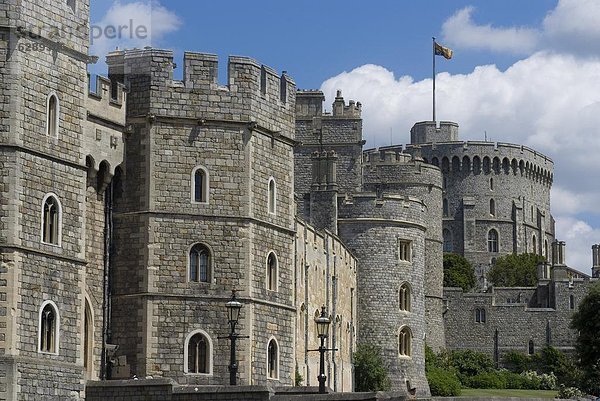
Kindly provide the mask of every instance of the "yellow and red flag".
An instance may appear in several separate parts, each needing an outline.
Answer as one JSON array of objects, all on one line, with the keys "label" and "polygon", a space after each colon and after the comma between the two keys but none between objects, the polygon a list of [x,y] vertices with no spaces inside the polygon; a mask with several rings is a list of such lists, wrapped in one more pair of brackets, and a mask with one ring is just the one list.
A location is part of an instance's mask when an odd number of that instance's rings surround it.
[{"label": "yellow and red flag", "polygon": [[447,59],[451,59],[454,52],[450,49],[441,45],[436,42],[434,42],[435,48],[435,55],[439,55],[442,56]]}]

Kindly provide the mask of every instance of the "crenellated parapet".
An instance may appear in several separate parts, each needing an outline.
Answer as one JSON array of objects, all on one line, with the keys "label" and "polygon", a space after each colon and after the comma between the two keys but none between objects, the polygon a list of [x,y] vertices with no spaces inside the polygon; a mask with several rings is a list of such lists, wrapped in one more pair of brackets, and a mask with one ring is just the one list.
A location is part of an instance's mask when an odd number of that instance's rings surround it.
[{"label": "crenellated parapet", "polygon": [[105,77],[97,76],[94,85],[95,89],[88,92],[85,105],[87,117],[83,125],[84,134],[83,151],[88,172],[88,185],[97,189],[98,193],[102,193],[114,175],[117,167],[124,162],[124,137],[126,130],[126,115],[127,91],[122,83],[112,81]]},{"label": "crenellated parapet", "polygon": [[[293,138],[294,132],[287,132],[286,126],[295,121],[295,110],[296,88],[292,78],[284,71],[279,75],[271,68],[260,64],[252,58],[236,56],[230,56],[228,60],[228,76],[225,85],[220,85],[218,79],[218,60],[216,55],[200,53],[185,52],[183,62],[183,80],[174,80],[173,75],[175,67],[172,51],[149,48],[111,52],[107,57],[110,77],[126,83],[135,94],[130,100],[128,113],[130,117],[151,117],[154,121],[166,118],[197,121],[199,125],[215,122],[252,122],[265,131]],[[177,104],[179,107],[165,107],[166,104]]]},{"label": "crenellated parapet", "polygon": [[338,220],[344,224],[348,224],[350,221],[361,224],[371,224],[387,226],[401,226],[405,225],[425,231],[427,226],[427,207],[421,199],[406,195],[393,194],[370,192],[363,192],[345,196],[338,196]]},{"label": "crenellated parapet", "polygon": [[553,162],[551,158],[537,151],[526,146],[508,143],[475,141],[430,143],[415,145],[407,145],[406,152],[413,154],[419,153],[425,162],[440,167],[443,173],[448,175],[457,174],[511,175],[524,177],[548,187],[553,184]]}]

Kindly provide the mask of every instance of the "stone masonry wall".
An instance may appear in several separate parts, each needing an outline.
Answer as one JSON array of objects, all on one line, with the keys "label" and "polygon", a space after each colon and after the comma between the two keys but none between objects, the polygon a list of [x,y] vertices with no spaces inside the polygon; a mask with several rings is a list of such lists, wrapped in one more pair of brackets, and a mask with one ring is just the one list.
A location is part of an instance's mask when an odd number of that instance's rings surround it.
[{"label": "stone masonry wall", "polygon": [[326,231],[318,231],[301,220],[297,220],[296,239],[296,259],[295,263],[297,323],[295,359],[298,370],[303,379],[302,386],[316,386],[319,369],[319,353],[308,351],[317,349],[320,343],[317,337],[314,317],[320,315],[321,306],[325,306],[331,318],[327,348],[337,348],[337,351],[326,353],[326,374],[328,378],[328,387],[338,392],[353,391],[353,381],[352,356],[355,349],[357,320],[356,311],[357,284],[356,277],[357,260],[337,237]]},{"label": "stone masonry wall", "polygon": [[[358,343],[368,343],[381,347],[383,360],[388,367],[393,391],[406,391],[408,386],[416,388],[418,395],[430,395],[424,368],[425,306],[425,238],[427,214],[425,205],[418,199],[393,195],[364,193],[348,199],[340,197],[339,210],[339,235],[358,259],[357,279],[358,283]],[[404,356],[399,353],[399,335],[402,327],[408,327],[411,338],[410,355]],[[400,311],[399,292],[402,283],[407,283],[411,293],[411,306],[409,311]],[[401,260],[399,253],[400,241],[410,241],[410,261]]]}]

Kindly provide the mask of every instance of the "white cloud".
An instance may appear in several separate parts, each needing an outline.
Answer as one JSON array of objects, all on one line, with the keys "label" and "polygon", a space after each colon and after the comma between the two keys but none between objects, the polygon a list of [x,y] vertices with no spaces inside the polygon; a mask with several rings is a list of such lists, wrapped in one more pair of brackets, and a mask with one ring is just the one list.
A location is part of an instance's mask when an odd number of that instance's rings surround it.
[{"label": "white cloud", "polygon": [[[485,131],[489,140],[527,145],[551,157],[555,161],[553,212],[572,221],[586,219],[593,235],[600,229],[600,185],[597,177],[600,170],[600,138],[597,126],[597,117],[600,113],[600,59],[579,59],[573,56],[541,52],[516,63],[504,72],[492,65],[476,67],[471,73],[453,75],[442,73],[437,75],[437,118],[459,122],[461,140],[483,140]],[[393,143],[409,143],[409,130],[416,121],[431,120],[431,79],[416,81],[407,76],[396,78],[393,73],[383,67],[369,64],[331,78],[324,82],[321,88],[329,99],[333,99],[336,89],[342,89],[345,98],[359,101],[363,104],[364,134],[368,146],[390,145],[390,128],[394,131]],[[573,236],[575,250],[568,244],[569,263],[588,270],[588,265],[576,265],[591,252],[578,255],[579,250],[590,248],[592,239],[582,236]],[[569,225],[559,221],[557,237],[568,241],[572,231],[563,232]],[[592,241],[600,242],[598,235]]]},{"label": "white cloud", "polygon": [[600,2],[596,0],[559,0],[556,7],[548,13],[539,27],[495,27],[490,24],[478,24],[473,21],[472,17],[475,7],[465,7],[446,20],[442,27],[443,41],[450,46],[459,49],[485,49],[497,52],[504,52],[514,54],[529,54],[541,50],[548,50],[581,55],[600,54]]},{"label": "white cloud", "polygon": [[149,0],[126,2],[116,0],[99,22],[93,22],[91,29],[91,54],[98,55],[101,61],[107,53],[117,48],[142,48],[146,46],[157,46],[165,35],[178,30],[182,24],[181,19],[173,12],[164,7],[157,1]]},{"label": "white cloud", "polygon": [[591,250],[592,244],[600,243],[600,229],[592,227],[585,222],[569,216],[557,216],[557,231],[561,233],[561,240],[566,241],[567,248],[566,251],[567,264],[591,276],[592,257]]},{"label": "white cloud", "polygon": [[546,46],[553,48],[557,48],[563,51],[572,51],[589,54],[592,51],[597,54],[600,50],[600,23],[600,3],[596,0],[560,0],[555,9],[550,12],[544,20],[543,24],[545,35]]},{"label": "white cloud", "polygon": [[513,53],[518,54],[527,54],[534,50],[538,40],[539,32],[534,29],[522,27],[512,27],[506,28],[498,27],[494,27],[490,24],[486,25],[478,25],[473,22],[471,18],[474,8],[472,7],[466,7],[456,12],[453,16],[446,20],[442,27],[442,32],[444,37],[444,41],[451,45],[459,48],[482,49],[490,49],[496,51]]}]

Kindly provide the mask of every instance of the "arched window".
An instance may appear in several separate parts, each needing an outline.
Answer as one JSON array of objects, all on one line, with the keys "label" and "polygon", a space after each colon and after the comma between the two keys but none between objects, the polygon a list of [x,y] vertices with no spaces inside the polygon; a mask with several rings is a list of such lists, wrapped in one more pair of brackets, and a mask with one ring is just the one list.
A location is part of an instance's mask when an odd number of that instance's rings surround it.
[{"label": "arched window", "polygon": [[532,252],[533,254],[537,254],[537,239],[535,235],[533,235],[532,240]]},{"label": "arched window", "polygon": [[208,203],[209,191],[209,175],[207,169],[201,166],[198,166],[193,169],[191,178],[192,182],[192,202],[199,203]]},{"label": "arched window", "polygon": [[486,321],[486,313],[485,308],[476,308],[475,311],[475,322],[478,323],[485,323]]},{"label": "arched window", "polygon": [[490,177],[489,184],[490,190],[494,190],[494,182],[493,177]]},{"label": "arched window", "polygon": [[268,366],[268,378],[273,379],[278,379],[279,370],[278,349],[278,345],[275,339],[273,337],[268,344],[267,356]]},{"label": "arched window", "polygon": [[487,244],[488,242],[488,252],[498,252],[498,233],[495,229],[491,229],[488,233]]},{"label": "arched window", "polygon": [[60,320],[57,306],[51,301],[45,301],[40,309],[39,322],[39,352],[58,354],[59,334],[59,328]]},{"label": "arched window", "polygon": [[412,353],[411,343],[412,341],[412,334],[409,328],[405,326],[400,330],[399,334],[399,338],[398,345],[399,355],[402,356],[410,357]]},{"label": "arched window", "polygon": [[268,185],[268,209],[269,213],[274,214],[276,213],[276,184],[274,179],[270,177]]},{"label": "arched window", "polygon": [[452,240],[452,235],[450,231],[451,230],[445,229],[443,231],[443,251],[446,252],[451,252],[453,251]]},{"label": "arched window", "polygon": [[276,255],[272,252],[269,252],[267,259],[267,289],[273,291],[277,291],[278,271],[278,263]]},{"label": "arched window", "polygon": [[569,308],[572,310],[576,309],[575,308],[575,300],[574,295],[571,294],[569,297]]},{"label": "arched window", "polygon": [[411,310],[411,291],[410,287],[407,283],[403,283],[400,287],[399,292],[399,302],[400,310],[403,311],[410,312]]},{"label": "arched window", "polygon": [[58,136],[59,118],[59,101],[57,96],[55,93],[51,93],[47,99],[46,127],[46,135],[56,138]]},{"label": "arched window", "polygon": [[207,333],[201,330],[196,330],[188,335],[185,341],[184,356],[184,369],[185,373],[196,374],[210,374],[212,371],[212,343]]},{"label": "arched window", "polygon": [[494,199],[490,199],[489,206],[489,212],[491,216],[495,216],[496,214],[495,200]]},{"label": "arched window", "polygon": [[84,354],[83,357],[85,374],[87,379],[92,379],[93,355],[93,318],[91,308],[87,299],[85,300],[84,319],[84,343],[83,350]]},{"label": "arched window", "polygon": [[190,249],[189,260],[189,281],[202,282],[210,283],[211,279],[211,257],[209,249],[205,246],[201,244],[196,244]]},{"label": "arched window", "polygon": [[533,355],[535,353],[535,349],[534,342],[533,340],[529,340],[528,347],[528,351],[529,355]]},{"label": "arched window", "polygon": [[42,205],[42,242],[45,243],[55,245],[60,245],[61,227],[61,206],[57,197],[53,194],[49,194],[44,197]]},{"label": "arched window", "polygon": [[448,217],[449,213],[449,210],[448,201],[445,197],[443,200],[443,217]]}]

